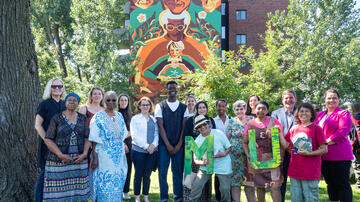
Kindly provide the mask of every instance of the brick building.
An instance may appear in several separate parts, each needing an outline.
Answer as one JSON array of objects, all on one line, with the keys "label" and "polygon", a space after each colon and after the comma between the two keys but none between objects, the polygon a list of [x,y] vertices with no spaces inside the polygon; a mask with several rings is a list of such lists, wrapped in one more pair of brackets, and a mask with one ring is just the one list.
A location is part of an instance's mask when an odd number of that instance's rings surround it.
[{"label": "brick building", "polygon": [[290,0],[222,0],[221,11],[222,9],[222,50],[238,50],[240,45],[244,44],[248,46],[252,46],[257,53],[264,47],[262,46],[263,42],[259,35],[264,35],[266,30],[267,12],[273,12],[277,10],[286,10]]}]

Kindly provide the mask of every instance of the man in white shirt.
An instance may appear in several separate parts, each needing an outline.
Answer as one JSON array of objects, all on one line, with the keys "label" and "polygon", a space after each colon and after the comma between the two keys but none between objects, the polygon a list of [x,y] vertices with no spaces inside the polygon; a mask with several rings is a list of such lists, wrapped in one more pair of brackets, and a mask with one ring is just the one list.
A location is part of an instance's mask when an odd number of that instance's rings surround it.
[{"label": "man in white shirt", "polygon": [[171,168],[173,176],[173,196],[174,202],[182,202],[183,187],[182,182],[183,178],[184,152],[184,144],[183,131],[186,119],[189,115],[186,105],[178,101],[176,96],[178,91],[177,84],[175,81],[171,81],[166,84],[168,93],[168,98],[155,106],[155,116],[157,120],[160,135],[159,142],[159,157],[158,161],[160,192],[160,201],[163,202],[168,201],[168,191],[167,174],[170,161],[171,159]]},{"label": "man in white shirt", "polygon": [[[282,95],[282,99],[283,107],[272,112],[271,116],[275,118],[280,122],[283,127],[284,136],[286,136],[288,132],[292,126],[297,124],[297,123],[294,117],[294,113],[296,108],[295,105],[297,101],[297,99],[295,91],[289,90],[285,90]],[[289,152],[285,151],[283,166],[283,171],[284,181],[281,187],[282,201],[283,202],[284,202],[285,198],[287,178],[287,173],[291,156]]]}]

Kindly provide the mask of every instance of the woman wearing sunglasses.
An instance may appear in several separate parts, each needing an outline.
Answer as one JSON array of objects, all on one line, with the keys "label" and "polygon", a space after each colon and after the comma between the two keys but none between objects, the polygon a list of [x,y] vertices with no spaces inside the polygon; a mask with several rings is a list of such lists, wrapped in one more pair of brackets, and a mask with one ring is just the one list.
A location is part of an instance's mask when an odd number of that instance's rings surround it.
[{"label": "woman wearing sunglasses", "polygon": [[52,78],[47,84],[44,90],[43,99],[44,101],[41,102],[38,107],[35,119],[35,128],[38,134],[38,158],[37,162],[40,169],[40,174],[36,185],[35,200],[37,202],[41,202],[43,199],[43,190],[44,182],[45,164],[46,160],[45,157],[48,152],[48,149],[44,142],[47,129],[53,116],[56,114],[58,114],[66,109],[65,102],[60,98],[64,98],[65,92],[64,84],[62,80],[57,78]]},{"label": "woman wearing sunglasses", "polygon": [[117,94],[113,91],[109,91],[104,94],[105,106],[105,110],[95,114],[90,123],[90,134],[89,139],[92,143],[94,149],[93,153],[93,161],[91,166],[94,171],[93,175],[95,199],[99,202],[106,201],[122,201],[123,194],[123,190],[126,178],[128,168],[125,153],[128,149],[126,145],[123,142],[128,132],[123,117],[120,112],[116,112],[115,110],[117,103]]}]

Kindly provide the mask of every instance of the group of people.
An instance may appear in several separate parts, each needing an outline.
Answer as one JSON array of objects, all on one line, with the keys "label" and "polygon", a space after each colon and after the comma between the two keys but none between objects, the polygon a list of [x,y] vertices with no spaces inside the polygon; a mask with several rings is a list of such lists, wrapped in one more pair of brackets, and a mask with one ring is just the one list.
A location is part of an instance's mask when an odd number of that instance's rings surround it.
[{"label": "group of people", "polygon": [[[149,202],[150,174],[158,168],[160,192],[160,201],[169,201],[167,177],[169,166],[171,162],[174,201],[211,201],[212,189],[212,175],[206,171],[206,165],[213,164],[216,201],[230,201],[239,202],[243,185],[247,200],[252,202],[265,200],[265,194],[268,189],[274,202],[279,202],[285,199],[287,177],[290,176],[290,185],[291,201],[318,201],[319,188],[318,184],[322,174],[325,180],[330,201],[352,201],[352,192],[349,180],[350,168],[353,157],[353,151],[348,135],[354,124],[358,126],[360,118],[360,104],[353,104],[353,118],[349,111],[339,108],[340,94],[334,89],[329,89],[324,94],[326,109],[318,114],[311,104],[303,103],[296,107],[297,99],[295,92],[291,90],[284,91],[282,95],[283,107],[269,114],[269,105],[257,95],[250,96],[247,102],[238,99],[232,106],[235,117],[226,115],[227,105],[226,99],[217,99],[216,104],[217,116],[213,118],[207,116],[208,104],[202,100],[197,102],[193,94],[187,97],[184,104],[177,99],[178,88],[176,81],[171,81],[166,84],[168,98],[155,106],[149,97],[141,97],[135,104],[136,113],[133,115],[130,97],[124,94],[117,95],[114,91],[104,92],[101,88],[95,87],[91,89],[87,103],[77,110],[81,98],[75,93],[66,94],[64,84],[60,78],[50,79],[45,88],[43,97],[44,101],[39,104],[35,119],[35,128],[39,135],[38,164],[40,172],[36,187],[36,201],[120,201],[130,199],[129,190],[132,163],[135,171],[133,182],[133,189],[136,202],[140,202],[140,191],[143,196],[143,201]],[[204,154],[199,160],[194,154],[191,164],[191,174],[184,174],[184,154],[185,136],[191,136],[199,148],[208,136],[214,136],[213,160],[209,161]],[[359,144],[358,137],[352,145]]]}]

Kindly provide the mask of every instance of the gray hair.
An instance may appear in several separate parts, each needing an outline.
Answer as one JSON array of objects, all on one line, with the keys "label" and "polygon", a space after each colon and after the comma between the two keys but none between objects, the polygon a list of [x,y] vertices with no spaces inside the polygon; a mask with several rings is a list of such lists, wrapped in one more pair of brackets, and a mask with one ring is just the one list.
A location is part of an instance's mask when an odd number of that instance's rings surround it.
[{"label": "gray hair", "polygon": [[63,87],[63,92],[61,96],[63,98],[65,98],[66,93],[64,83],[61,79],[57,78],[52,78],[54,79],[49,80],[45,87],[43,95],[43,100],[49,99],[51,96],[51,87],[52,83],[56,80],[58,80],[62,83]]},{"label": "gray hair", "polygon": [[116,99],[118,99],[117,95],[115,91],[109,90],[111,91],[107,91],[104,95],[104,100],[106,100],[109,95],[114,95]]},{"label": "gray hair", "polygon": [[233,102],[233,109],[234,111],[236,107],[244,107],[246,110],[247,106],[247,105],[245,101],[241,100],[237,100],[234,104]]},{"label": "gray hair", "polygon": [[184,11],[179,14],[173,14],[169,9],[165,11],[161,16],[160,21],[165,25],[169,24],[168,23],[168,19],[184,19],[184,25],[189,25],[190,23],[190,17],[187,11]]}]

